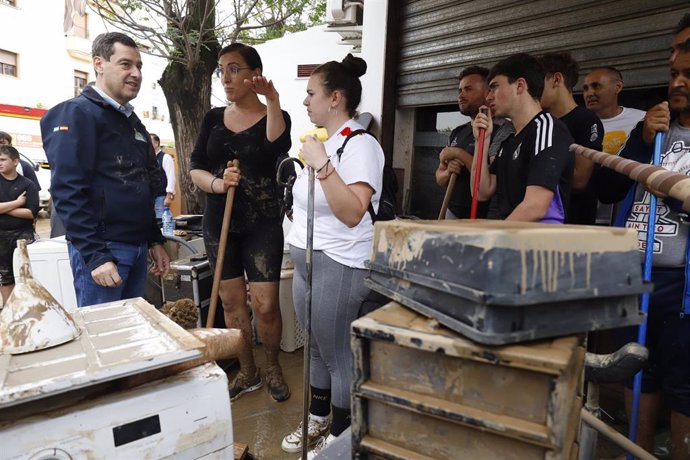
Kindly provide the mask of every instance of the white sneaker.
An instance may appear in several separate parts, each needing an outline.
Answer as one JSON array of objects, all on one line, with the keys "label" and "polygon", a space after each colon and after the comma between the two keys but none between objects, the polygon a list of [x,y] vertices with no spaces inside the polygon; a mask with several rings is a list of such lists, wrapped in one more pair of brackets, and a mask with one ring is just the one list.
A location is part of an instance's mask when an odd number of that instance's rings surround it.
[{"label": "white sneaker", "polygon": [[[329,427],[329,417],[316,417],[309,413],[308,430],[308,447],[312,447],[323,437],[328,433]],[[294,453],[302,451],[302,422],[300,422],[296,430],[284,437],[281,444],[282,450],[289,453]]]},{"label": "white sneaker", "polygon": [[307,454],[307,460],[312,460],[332,442],[337,438],[334,435],[330,434],[328,436],[324,436],[320,437],[314,446]]}]

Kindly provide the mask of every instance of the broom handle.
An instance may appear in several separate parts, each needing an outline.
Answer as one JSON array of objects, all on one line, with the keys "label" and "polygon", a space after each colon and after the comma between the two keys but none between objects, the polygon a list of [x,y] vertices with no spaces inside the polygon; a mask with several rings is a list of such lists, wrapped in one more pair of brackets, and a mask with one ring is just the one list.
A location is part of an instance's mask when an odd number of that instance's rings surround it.
[{"label": "broom handle", "polygon": [[193,329],[188,331],[205,344],[202,356],[191,360],[157,369],[147,371],[124,378],[120,382],[120,388],[130,388],[156,380],[171,376],[208,362],[237,357],[241,351],[244,345],[242,333],[239,329],[205,329]]},{"label": "broom handle", "polygon": [[[235,191],[236,187],[231,187],[227,190],[227,194],[223,218],[217,257],[214,272],[211,296],[210,301],[209,310],[206,323],[206,328],[212,328],[214,323],[218,300],[220,283],[222,275],[222,268],[223,266],[231,217]],[[239,160],[235,159],[232,163],[232,166],[239,168]]]},{"label": "broom handle", "polygon": [[683,211],[690,212],[690,177],[685,175],[669,171],[662,167],[646,164],[587,148],[576,144],[571,144],[570,150],[600,165],[616,171],[644,185],[653,192],[667,195],[682,202]]},{"label": "broom handle", "polygon": [[479,128],[478,148],[475,153],[477,156],[477,162],[472,193],[471,210],[470,219],[476,219],[477,214],[478,200],[479,189],[483,162],[484,146],[486,130],[483,128]]},{"label": "broom handle", "polygon": [[444,220],[446,213],[455,185],[457,178],[457,173],[451,173],[444,198],[442,204],[438,217],[438,220]]}]

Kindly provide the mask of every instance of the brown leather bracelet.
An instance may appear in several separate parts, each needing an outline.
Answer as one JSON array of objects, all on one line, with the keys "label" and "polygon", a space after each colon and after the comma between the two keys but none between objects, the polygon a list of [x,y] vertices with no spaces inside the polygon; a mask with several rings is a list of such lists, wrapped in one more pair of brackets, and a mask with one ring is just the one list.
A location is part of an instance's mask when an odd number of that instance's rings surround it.
[{"label": "brown leather bracelet", "polygon": [[319,174],[323,169],[327,167],[327,166],[330,162],[330,158],[329,157],[322,167],[316,170],[316,174]]},{"label": "brown leather bracelet", "polygon": [[[324,176],[320,177],[318,175],[314,176],[317,177],[315,178],[321,181],[329,177],[335,170],[334,166],[330,171],[327,169],[326,173]],[[327,163],[328,164],[324,166],[326,166],[329,164]]]}]

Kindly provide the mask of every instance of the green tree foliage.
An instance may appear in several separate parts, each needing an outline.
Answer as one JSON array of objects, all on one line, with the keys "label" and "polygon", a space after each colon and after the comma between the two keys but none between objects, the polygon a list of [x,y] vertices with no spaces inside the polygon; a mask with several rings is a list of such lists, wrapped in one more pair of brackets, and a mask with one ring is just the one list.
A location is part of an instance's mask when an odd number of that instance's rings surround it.
[{"label": "green tree foliage", "polygon": [[305,11],[305,2],[301,0],[260,0],[257,4],[255,20],[258,27],[241,31],[238,37],[241,42],[254,44],[281,37],[286,33],[302,31],[310,26],[324,21],[326,13],[326,1],[308,2],[309,6]]}]

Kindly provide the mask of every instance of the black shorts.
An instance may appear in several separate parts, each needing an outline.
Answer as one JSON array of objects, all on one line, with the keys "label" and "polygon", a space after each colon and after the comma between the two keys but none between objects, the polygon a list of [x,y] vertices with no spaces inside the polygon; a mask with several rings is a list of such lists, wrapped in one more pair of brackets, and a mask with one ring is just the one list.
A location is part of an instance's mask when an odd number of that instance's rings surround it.
[{"label": "black shorts", "polygon": [[[281,223],[277,219],[273,220],[262,220],[239,231],[231,231],[228,236],[223,265],[221,279],[231,279],[246,276],[249,282],[279,282],[284,248],[284,237]],[[211,268],[215,270],[222,223],[222,217],[211,213],[205,213],[203,220],[203,237]]]},{"label": "black shorts", "polygon": [[[643,372],[642,392],[647,393],[661,392],[667,397],[672,410],[690,417],[690,315],[682,315],[682,302],[685,286],[684,269],[654,269],[652,276],[654,290],[650,297],[647,325],[646,346],[649,351],[649,361]],[[637,341],[637,328],[626,328],[627,341]],[[632,389],[632,381],[626,385]]]},{"label": "black shorts", "polygon": [[0,285],[3,286],[16,284],[15,283],[13,268],[13,255],[17,245],[17,241],[21,239],[25,239],[30,243],[34,241],[34,234],[33,230],[0,230]]}]

